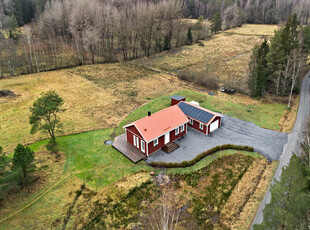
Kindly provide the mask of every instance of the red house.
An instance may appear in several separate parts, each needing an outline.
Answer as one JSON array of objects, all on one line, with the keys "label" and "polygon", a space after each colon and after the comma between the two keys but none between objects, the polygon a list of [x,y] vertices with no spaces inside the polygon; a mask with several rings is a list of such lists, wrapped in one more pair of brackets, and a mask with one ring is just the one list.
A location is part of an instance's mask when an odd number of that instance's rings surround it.
[{"label": "red house", "polygon": [[188,117],[189,121],[188,125],[193,128],[207,135],[209,134],[221,126],[221,123],[222,115],[219,114],[211,111],[204,108],[191,103],[185,101],[181,101],[178,105],[178,106],[187,117]]},{"label": "red house", "polygon": [[153,153],[161,149],[168,153],[179,147],[174,141],[183,136],[187,133],[187,126],[188,126],[206,135],[209,134],[221,126],[222,115],[203,108],[196,102],[186,102],[184,97],[176,95],[171,97],[171,102],[172,106],[162,110],[153,114],[149,112],[148,116],[134,122],[126,126],[124,126],[125,130],[126,143],[130,143],[131,148],[139,149],[144,154],[137,157],[149,156]]},{"label": "red house", "polygon": [[187,130],[187,124],[189,120],[185,114],[182,111],[178,105],[174,105],[153,114],[150,114],[146,117],[136,121],[126,126],[124,126],[126,134],[126,141],[133,145],[147,156],[162,148],[167,144],[181,137],[186,134]]}]

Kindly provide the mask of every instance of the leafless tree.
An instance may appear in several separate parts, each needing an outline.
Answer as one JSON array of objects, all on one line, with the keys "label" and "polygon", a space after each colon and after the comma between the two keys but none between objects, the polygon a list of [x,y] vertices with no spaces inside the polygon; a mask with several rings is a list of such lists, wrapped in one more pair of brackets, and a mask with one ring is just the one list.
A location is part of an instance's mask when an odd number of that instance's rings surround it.
[{"label": "leafless tree", "polygon": [[288,59],[288,63],[289,61],[291,63],[290,78],[291,82],[291,86],[289,98],[288,107],[290,107],[291,99],[293,91],[301,69],[304,64],[304,61],[305,59],[301,49],[294,49]]}]

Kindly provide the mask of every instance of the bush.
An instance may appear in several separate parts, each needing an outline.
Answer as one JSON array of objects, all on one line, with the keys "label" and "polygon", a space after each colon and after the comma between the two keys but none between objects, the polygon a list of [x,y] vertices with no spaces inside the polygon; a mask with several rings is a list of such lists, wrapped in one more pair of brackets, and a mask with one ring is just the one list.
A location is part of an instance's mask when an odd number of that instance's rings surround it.
[{"label": "bush", "polygon": [[204,87],[210,90],[214,90],[218,89],[219,85],[218,86],[218,81],[215,77],[211,76],[209,76],[205,73],[201,71],[193,70],[181,70],[177,75],[179,79],[186,81],[191,82]]},{"label": "bush", "polygon": [[157,162],[151,162],[149,165],[153,167],[164,168],[179,168],[188,167],[193,165],[201,160],[207,156],[219,151],[222,150],[232,149],[239,150],[254,152],[254,148],[250,146],[246,146],[229,144],[224,144],[226,145],[217,146],[206,151],[198,155],[193,159],[189,161],[184,161],[179,163],[175,162],[176,163]]}]

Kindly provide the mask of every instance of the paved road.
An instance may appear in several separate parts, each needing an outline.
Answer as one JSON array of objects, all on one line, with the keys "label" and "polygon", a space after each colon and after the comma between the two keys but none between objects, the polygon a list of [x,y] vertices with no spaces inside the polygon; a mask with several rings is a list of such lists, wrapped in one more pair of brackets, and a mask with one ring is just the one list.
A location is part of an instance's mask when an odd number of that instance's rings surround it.
[{"label": "paved road", "polygon": [[[300,152],[300,143],[303,139],[303,133],[307,127],[307,123],[309,115],[310,93],[310,70],[303,80],[300,95],[300,99],[298,112],[294,127],[292,132],[288,136],[288,142],[284,147],[283,152],[279,159],[279,165],[273,179],[272,183],[274,183],[275,179],[279,179],[281,175],[282,169],[285,166],[289,163],[291,157],[293,152],[298,155]],[[253,225],[262,223],[263,219],[263,210],[266,204],[270,203],[271,195],[270,191],[270,187],[269,187],[261,204],[253,222],[252,223],[251,229],[253,229]]]},{"label": "paved road", "polygon": [[199,154],[218,145],[231,144],[253,146],[254,150],[264,156],[271,161],[278,160],[283,151],[283,147],[288,139],[287,134],[262,128],[252,123],[224,115],[222,121],[222,126],[207,136],[193,129],[189,128],[187,134],[181,139],[174,141],[181,147],[169,154],[164,153],[162,150],[153,154],[147,158],[147,162],[180,162],[193,159]]}]

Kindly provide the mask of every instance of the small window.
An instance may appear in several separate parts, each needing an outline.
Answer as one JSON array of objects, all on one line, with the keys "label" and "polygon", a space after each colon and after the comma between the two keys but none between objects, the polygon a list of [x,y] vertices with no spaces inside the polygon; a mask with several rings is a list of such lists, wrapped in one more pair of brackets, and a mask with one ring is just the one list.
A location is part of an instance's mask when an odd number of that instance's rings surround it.
[{"label": "small window", "polygon": [[203,123],[200,123],[200,128],[202,131],[204,127]]},{"label": "small window", "polygon": [[184,123],[181,127],[180,125],[180,132],[184,132]]},{"label": "small window", "polygon": [[145,142],[141,140],[141,151],[145,153]]},{"label": "small window", "polygon": [[136,147],[139,148],[139,139],[140,138],[136,137],[136,145],[137,143]]},{"label": "small window", "polygon": [[134,134],[133,137],[134,146],[136,146],[136,136]]},{"label": "small window", "polygon": [[158,138],[153,141],[154,147],[158,145]]},{"label": "small window", "polygon": [[178,135],[179,133],[179,127],[175,129],[175,135]]},{"label": "small window", "polygon": [[193,125],[193,119],[189,118],[190,122],[190,125]]}]

